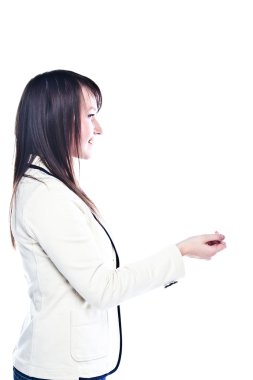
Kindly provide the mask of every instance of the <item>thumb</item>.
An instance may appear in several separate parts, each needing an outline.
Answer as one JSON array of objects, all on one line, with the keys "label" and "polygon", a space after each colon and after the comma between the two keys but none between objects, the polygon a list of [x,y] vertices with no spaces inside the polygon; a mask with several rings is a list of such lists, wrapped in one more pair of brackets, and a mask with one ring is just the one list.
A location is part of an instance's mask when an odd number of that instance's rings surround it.
[{"label": "thumb", "polygon": [[206,243],[212,243],[209,245],[217,244],[224,240],[225,238],[225,236],[224,235],[219,233],[214,233],[216,234],[207,234],[203,235],[203,242]]}]

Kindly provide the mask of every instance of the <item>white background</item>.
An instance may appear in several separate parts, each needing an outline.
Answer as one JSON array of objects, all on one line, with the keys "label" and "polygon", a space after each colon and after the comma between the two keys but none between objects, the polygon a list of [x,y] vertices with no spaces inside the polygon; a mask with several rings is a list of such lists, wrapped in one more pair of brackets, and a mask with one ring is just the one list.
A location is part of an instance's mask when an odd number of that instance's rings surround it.
[{"label": "white background", "polygon": [[111,378],[116,380],[143,379],[203,380],[236,379],[253,380],[252,345],[253,340],[252,323],[252,213],[252,135],[253,67],[252,46],[253,34],[251,1],[238,0],[112,1],[58,1],[21,1],[1,2],[1,108],[1,155],[0,160],[1,188],[0,205],[1,209],[0,234],[1,250],[0,287],[1,291],[0,358],[0,379],[11,380],[12,354],[28,304],[26,285],[18,253],[12,250],[9,237],[8,208],[11,191],[14,139],[14,119],[19,99],[26,83],[38,73],[59,68],[73,70],[90,77],[98,83],[105,101],[98,117],[105,133],[97,138],[92,159],[82,163],[82,186],[100,209],[109,226],[123,265],[154,253],[167,244],[175,243],[194,234],[211,233],[217,230],[226,235],[227,249],[209,261],[185,258],[186,276],[170,288],[156,290],[121,304],[124,333],[124,349],[121,367]]}]

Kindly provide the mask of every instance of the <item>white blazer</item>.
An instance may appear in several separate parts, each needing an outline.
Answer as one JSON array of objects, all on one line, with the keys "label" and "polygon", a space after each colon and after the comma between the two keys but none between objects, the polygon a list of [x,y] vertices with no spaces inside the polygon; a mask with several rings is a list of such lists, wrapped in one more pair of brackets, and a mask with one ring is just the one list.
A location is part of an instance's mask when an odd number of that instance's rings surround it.
[{"label": "white blazer", "polygon": [[[87,205],[59,180],[37,169],[29,168],[26,173],[40,179],[43,183],[31,178],[23,177],[18,186],[11,219],[11,228],[17,244],[17,248],[21,255],[27,281],[30,300],[30,310],[24,321],[19,339],[13,353],[13,365],[20,371],[29,376],[53,380],[77,380],[81,377],[95,377],[109,372],[112,368],[110,361],[110,320],[107,315],[116,310],[115,306],[130,298],[176,280],[185,274],[182,255],[176,245],[169,245],[151,256],[137,262],[115,269],[115,253],[108,237],[100,224],[96,221]],[[38,157],[33,163],[47,169]]]}]

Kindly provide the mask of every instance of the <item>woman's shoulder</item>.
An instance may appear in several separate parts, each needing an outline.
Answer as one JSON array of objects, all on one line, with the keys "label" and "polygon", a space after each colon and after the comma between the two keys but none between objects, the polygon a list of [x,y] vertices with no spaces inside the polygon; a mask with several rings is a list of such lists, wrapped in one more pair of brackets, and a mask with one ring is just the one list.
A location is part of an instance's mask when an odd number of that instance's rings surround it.
[{"label": "woman's shoulder", "polygon": [[19,183],[17,189],[17,193],[25,195],[30,199],[37,196],[45,195],[56,192],[66,194],[70,193],[70,189],[61,181],[56,178],[45,173],[37,173],[37,170],[33,169],[29,169],[22,178]]},{"label": "woman's shoulder", "polygon": [[56,207],[57,205],[61,206],[68,205],[80,207],[84,212],[88,206],[70,189],[61,181],[56,178],[45,173],[37,173],[36,169],[32,169],[25,173],[27,174],[21,180],[17,188],[16,203],[17,206],[26,210],[35,210],[41,207]]}]

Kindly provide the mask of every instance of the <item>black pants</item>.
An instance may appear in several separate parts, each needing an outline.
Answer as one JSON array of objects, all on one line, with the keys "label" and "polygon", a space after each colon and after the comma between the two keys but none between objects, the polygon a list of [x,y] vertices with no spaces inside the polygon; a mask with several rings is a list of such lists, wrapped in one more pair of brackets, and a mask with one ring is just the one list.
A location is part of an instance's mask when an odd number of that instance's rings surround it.
[{"label": "black pants", "polygon": [[[46,380],[46,379],[41,379],[33,377],[28,376],[19,371],[14,367],[13,368],[13,380]],[[106,380],[106,377],[93,377],[88,379],[91,380]],[[79,380],[89,380],[85,378],[84,378],[79,378]],[[47,380],[50,380],[48,378]]]}]

